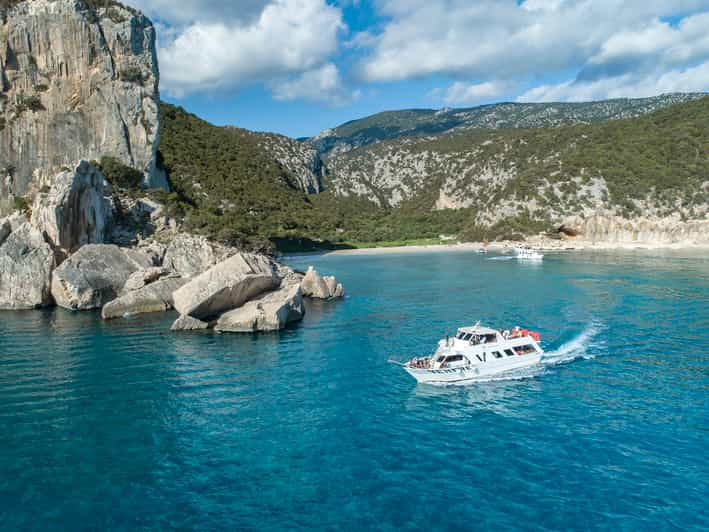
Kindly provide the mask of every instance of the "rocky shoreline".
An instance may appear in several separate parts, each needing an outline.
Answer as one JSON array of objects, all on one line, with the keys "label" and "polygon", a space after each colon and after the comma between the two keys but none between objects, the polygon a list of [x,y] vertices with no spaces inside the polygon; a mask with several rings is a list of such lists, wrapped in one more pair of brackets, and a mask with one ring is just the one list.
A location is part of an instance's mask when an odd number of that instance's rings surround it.
[{"label": "rocky shoreline", "polygon": [[[303,298],[336,299],[344,297],[344,288],[332,277],[323,277],[311,267],[306,273],[294,271],[265,255],[249,253],[180,231],[178,222],[162,215],[163,206],[150,199],[134,200],[129,220],[119,220],[116,210],[122,194],[110,186],[96,168],[83,160],[72,171],[66,170],[56,177],[50,190],[37,195],[29,214],[16,212],[0,220],[0,310],[35,309],[56,305],[74,311],[100,310],[103,320],[138,314],[177,310],[180,316],[171,327],[173,331],[212,329],[221,332],[250,332],[278,330],[303,318],[305,311]],[[147,223],[142,201],[153,210],[148,217],[153,232],[147,238],[137,231],[131,245],[116,245],[126,237],[126,227]]]}]

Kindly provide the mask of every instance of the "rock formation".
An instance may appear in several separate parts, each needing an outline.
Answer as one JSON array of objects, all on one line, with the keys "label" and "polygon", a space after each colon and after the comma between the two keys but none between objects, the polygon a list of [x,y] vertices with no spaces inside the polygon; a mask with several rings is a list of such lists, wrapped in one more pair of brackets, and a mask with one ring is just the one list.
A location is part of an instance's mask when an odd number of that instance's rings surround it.
[{"label": "rock formation", "polygon": [[319,299],[326,299],[339,298],[344,296],[344,289],[342,285],[337,283],[336,279],[331,276],[321,277],[311,265],[308,269],[302,282],[302,291],[304,296]]},{"label": "rock formation", "polygon": [[86,161],[81,161],[73,171],[64,171],[52,179],[50,192],[37,194],[32,210],[32,224],[43,233],[51,244],[65,254],[72,253],[85,244],[103,243],[112,217],[112,207],[110,202],[105,196],[105,180],[97,169]]},{"label": "rock formation", "polygon": [[125,250],[114,245],[92,244],[84,246],[60,265],[53,273],[51,287],[52,295],[59,306],[69,309],[84,310],[101,308],[104,304],[116,298],[130,276],[138,270],[152,267],[153,263],[150,257],[136,250]]},{"label": "rock formation", "polygon": [[[0,309],[31,309],[49,305],[53,302],[50,290],[51,276],[55,264],[53,250],[44,240],[40,232],[27,223],[8,234],[0,246]],[[0,225],[0,230],[10,228],[10,222],[6,221]]]},{"label": "rock formation", "polygon": [[272,262],[265,256],[243,253],[238,253],[208,270],[195,278],[174,293],[174,299],[175,307],[181,315],[188,315],[199,319],[203,319],[215,316],[238,307],[265,291],[278,287],[279,279],[275,274]]},{"label": "rock formation", "polygon": [[208,240],[207,238],[188,234],[177,234],[170,241],[164,254],[163,266],[172,270],[185,277],[191,277],[202,273],[221,262],[230,256],[235,254],[237,250]]},{"label": "rock formation", "polygon": [[7,170],[0,177],[0,197],[31,195],[50,183],[62,166],[70,166],[80,159],[96,159],[109,155],[145,173],[145,185],[166,187],[164,176],[156,167],[156,151],[159,143],[158,86],[159,78],[153,25],[146,17],[134,10],[112,2],[102,2],[106,7],[96,7],[97,3],[80,0],[27,0],[0,7],[0,167]]},{"label": "rock formation", "polygon": [[273,331],[282,329],[289,323],[301,320],[305,313],[301,288],[299,282],[284,282],[279,289],[265,293],[240,307],[221,315],[214,329],[221,332],[246,332]]},{"label": "rock formation", "polygon": [[172,277],[155,281],[140,288],[126,292],[121,296],[105,304],[102,309],[102,319],[108,319],[117,318],[128,315],[167,311],[173,308],[173,293],[185,284],[186,280],[178,277]]},{"label": "rock formation", "polygon": [[184,316],[184,315],[177,318],[171,327],[171,331],[186,331],[205,330],[209,328],[209,323],[199,320],[190,316]]},{"label": "rock formation", "polygon": [[571,217],[565,220],[564,227],[569,227],[574,229],[577,238],[585,241],[609,243],[638,243],[661,244],[683,243],[696,244],[709,244],[709,219],[690,220],[684,221],[678,215],[670,217],[646,217],[630,220],[617,216],[610,212],[599,211],[592,215],[585,217]]}]

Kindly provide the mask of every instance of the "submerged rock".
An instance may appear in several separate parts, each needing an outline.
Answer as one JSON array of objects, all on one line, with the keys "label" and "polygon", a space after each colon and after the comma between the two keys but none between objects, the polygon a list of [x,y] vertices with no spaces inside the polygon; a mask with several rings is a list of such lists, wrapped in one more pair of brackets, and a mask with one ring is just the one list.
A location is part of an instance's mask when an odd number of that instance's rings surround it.
[{"label": "submerged rock", "polygon": [[163,312],[173,308],[173,293],[187,282],[180,278],[168,278],[155,281],[148,285],[129,292],[105,304],[102,309],[102,319],[109,319],[118,318],[127,315],[131,315],[156,312]]},{"label": "submerged rock", "polygon": [[310,265],[302,281],[301,287],[304,296],[319,299],[326,299],[339,298],[344,296],[344,287],[336,281],[335,277],[329,276],[321,277],[317,271]]},{"label": "submerged rock", "polygon": [[173,331],[185,331],[204,330],[210,328],[208,323],[189,316],[182,315],[172,324],[171,329]]},{"label": "submerged rock", "polygon": [[64,171],[53,178],[50,192],[37,194],[33,205],[31,222],[38,229],[45,234],[51,244],[64,254],[72,253],[85,244],[103,243],[112,215],[111,203],[105,198],[104,179],[100,172],[92,165],[82,160],[73,171]]},{"label": "submerged rock", "polygon": [[26,223],[10,233],[0,247],[0,309],[31,309],[51,305],[52,299],[50,287],[52,271],[55,265],[54,254],[51,248],[45,241],[40,232]]},{"label": "submerged rock", "polygon": [[62,263],[53,273],[51,288],[53,297],[58,305],[67,309],[84,310],[100,308],[108,302],[116,298],[130,276],[138,270],[153,267],[152,258],[135,250],[125,250],[114,245],[92,244],[84,246],[77,252]]},{"label": "submerged rock", "polygon": [[265,291],[278,286],[279,280],[275,274],[272,262],[266,256],[243,253],[238,253],[201,274],[178,290],[174,295],[175,308],[183,315],[189,315],[200,319],[218,315],[226,311],[236,308]]},{"label": "submerged rock", "polygon": [[215,330],[223,332],[244,332],[273,331],[282,329],[289,323],[302,320],[305,312],[300,284],[296,282],[291,282],[274,291],[268,292],[246,303],[242,306],[222,315],[217,322]]}]

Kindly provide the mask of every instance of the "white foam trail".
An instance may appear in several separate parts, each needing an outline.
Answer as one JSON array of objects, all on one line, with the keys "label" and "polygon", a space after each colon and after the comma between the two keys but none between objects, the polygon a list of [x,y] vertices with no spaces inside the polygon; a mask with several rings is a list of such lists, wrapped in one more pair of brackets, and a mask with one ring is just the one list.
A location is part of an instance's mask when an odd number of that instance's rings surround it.
[{"label": "white foam trail", "polygon": [[497,256],[495,257],[491,257],[486,259],[486,260],[495,261],[505,261],[512,260],[516,258],[515,256]]},{"label": "white foam trail", "polygon": [[546,352],[542,359],[542,364],[558,364],[568,362],[580,358],[588,359],[595,357],[587,351],[594,338],[602,329],[602,325],[596,322],[591,322],[585,330],[571,340],[563,344],[557,350]]}]

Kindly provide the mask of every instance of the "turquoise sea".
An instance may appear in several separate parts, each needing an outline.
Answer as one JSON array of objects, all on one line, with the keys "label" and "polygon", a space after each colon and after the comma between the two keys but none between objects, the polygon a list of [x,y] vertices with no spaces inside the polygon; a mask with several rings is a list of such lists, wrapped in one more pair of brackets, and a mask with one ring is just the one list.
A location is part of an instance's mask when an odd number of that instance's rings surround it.
[{"label": "turquoise sea", "polygon": [[[501,257],[454,251],[412,254],[290,257],[292,266],[312,265],[344,282],[348,295],[344,302],[310,303],[305,322],[280,333],[255,336],[169,333],[172,313],[101,322],[97,314],[56,310],[0,314],[0,526],[3,530],[194,529],[297,530],[709,530],[709,255],[689,252],[581,252],[548,254],[542,264],[523,264]],[[495,326],[524,325],[540,331],[548,357],[541,367],[515,376],[465,387],[422,386],[386,360],[430,352],[438,338],[478,319]]]}]

